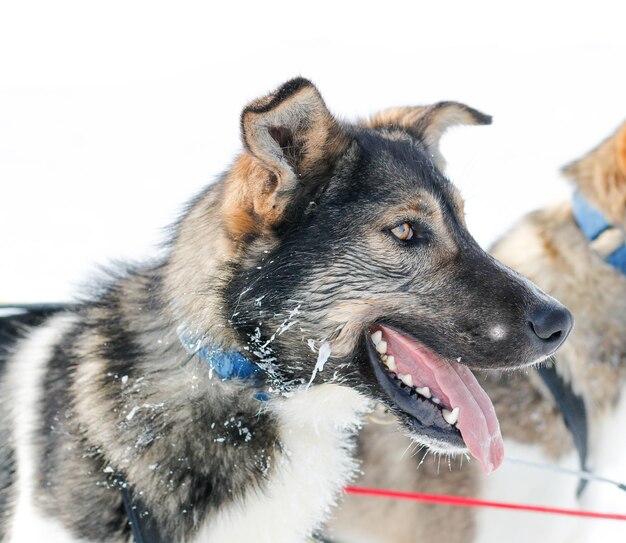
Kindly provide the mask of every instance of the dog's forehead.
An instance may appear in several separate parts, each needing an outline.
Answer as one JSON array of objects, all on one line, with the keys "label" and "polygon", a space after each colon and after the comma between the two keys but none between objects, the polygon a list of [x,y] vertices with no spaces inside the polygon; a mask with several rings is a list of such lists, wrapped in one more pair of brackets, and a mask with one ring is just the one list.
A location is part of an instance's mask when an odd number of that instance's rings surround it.
[{"label": "dog's forehead", "polygon": [[391,133],[379,133],[369,129],[358,133],[355,139],[359,147],[360,159],[355,189],[367,199],[396,205],[417,207],[419,211],[426,212],[447,202],[457,209],[462,209],[462,200],[458,191],[437,168],[427,150],[421,143],[410,136],[399,131]]}]

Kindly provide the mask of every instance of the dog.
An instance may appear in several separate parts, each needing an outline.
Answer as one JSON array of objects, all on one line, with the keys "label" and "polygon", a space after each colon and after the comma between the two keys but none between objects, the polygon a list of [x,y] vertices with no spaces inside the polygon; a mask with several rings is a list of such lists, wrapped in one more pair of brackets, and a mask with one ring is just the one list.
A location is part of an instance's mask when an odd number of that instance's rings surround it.
[{"label": "dog", "polygon": [[[556,382],[535,371],[516,373],[490,372],[479,378],[495,404],[508,450],[514,457],[575,469],[584,466],[624,481],[626,466],[621,460],[624,444],[621,431],[626,420],[626,235],[626,124],[589,153],[564,168],[564,174],[574,182],[574,199],[530,213],[494,245],[491,254],[531,279],[572,309],[578,326],[556,358]],[[578,480],[512,465],[487,478],[472,464],[439,467],[437,459],[428,458],[415,470],[421,456],[401,455],[411,444],[391,427],[369,425],[361,435],[360,454],[364,464],[360,484],[415,492],[449,494],[575,508],[585,507],[602,511],[618,511],[626,505],[623,492],[597,483],[588,484],[577,500]],[[618,527],[608,521],[585,521],[497,511],[454,508],[403,502],[380,503],[364,498],[348,496],[328,530],[338,542],[415,542],[434,535],[439,543],[543,541],[613,541]],[[553,388],[560,380],[561,392]]]},{"label": "dog", "polygon": [[[192,201],[174,228],[165,258],[120,271],[98,286],[93,296],[21,333],[2,365],[0,403],[1,541],[113,541],[242,542],[246,541],[301,542],[315,538],[345,485],[355,474],[354,435],[374,401],[393,411],[410,437],[446,453],[471,452],[488,472],[502,461],[502,439],[490,400],[467,368],[521,368],[554,354],[574,324],[569,310],[481,250],[466,229],[460,194],[441,172],[445,165],[437,144],[449,125],[488,125],[491,118],[458,102],[390,109],[359,123],[338,122],[331,114],[314,84],[298,77],[244,108],[240,121],[243,149],[224,174]],[[403,369],[402,381],[390,368]]]}]

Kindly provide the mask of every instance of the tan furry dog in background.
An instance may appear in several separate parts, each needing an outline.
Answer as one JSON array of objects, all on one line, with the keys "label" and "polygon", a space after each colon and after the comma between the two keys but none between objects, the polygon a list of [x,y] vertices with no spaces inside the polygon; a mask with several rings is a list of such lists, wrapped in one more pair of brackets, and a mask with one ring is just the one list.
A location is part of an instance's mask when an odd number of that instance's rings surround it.
[{"label": "tan furry dog in background", "polygon": [[[588,469],[623,481],[626,477],[626,466],[619,462],[626,444],[622,431],[626,422],[626,273],[605,261],[609,255],[626,250],[624,233],[626,226],[626,124],[585,156],[564,168],[563,173],[573,181],[578,195],[603,214],[609,226],[593,242],[586,237],[575,217],[575,204],[569,201],[528,214],[492,248],[492,254],[564,302],[573,312],[578,323],[567,344],[556,357],[557,373],[584,405],[588,427]],[[614,511],[625,508],[626,496],[606,485],[592,484],[576,499],[577,480],[512,464],[486,478],[474,463],[453,462],[421,453],[414,455],[408,440],[392,430],[393,426],[368,425],[361,435],[360,451],[364,473],[357,484],[404,491],[452,494],[557,506]],[[348,543],[417,542],[426,538],[442,543],[538,541],[614,541],[615,523],[487,510],[468,509],[349,496],[328,529],[333,542]],[[536,371],[531,370],[525,374],[493,372],[481,377],[500,418],[508,456],[534,461],[579,468],[574,441],[556,401]]]}]

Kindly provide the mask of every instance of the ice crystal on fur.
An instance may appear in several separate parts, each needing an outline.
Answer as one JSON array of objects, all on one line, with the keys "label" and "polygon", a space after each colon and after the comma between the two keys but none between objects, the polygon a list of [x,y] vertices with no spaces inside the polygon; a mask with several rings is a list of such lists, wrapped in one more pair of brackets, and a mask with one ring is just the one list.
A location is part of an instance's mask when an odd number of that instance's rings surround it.
[{"label": "ice crystal on fur", "polygon": [[331,344],[328,342],[323,342],[319,349],[317,360],[312,373],[310,380],[307,385],[307,389],[311,386],[318,372],[322,372],[326,363],[330,357],[331,353]]}]

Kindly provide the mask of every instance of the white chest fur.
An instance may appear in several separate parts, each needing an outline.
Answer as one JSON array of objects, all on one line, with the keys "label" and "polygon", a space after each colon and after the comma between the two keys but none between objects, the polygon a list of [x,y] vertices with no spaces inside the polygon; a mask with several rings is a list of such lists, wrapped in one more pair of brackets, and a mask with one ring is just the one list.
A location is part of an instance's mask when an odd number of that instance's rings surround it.
[{"label": "white chest fur", "polygon": [[250,491],[241,502],[231,504],[209,519],[194,539],[192,543],[213,542],[245,543],[250,542],[295,543],[304,542],[327,517],[339,494],[355,473],[356,465],[353,456],[351,435],[356,429],[367,403],[363,396],[351,389],[328,384],[313,387],[307,391],[301,390],[288,399],[272,401],[268,408],[274,412],[280,422],[280,435],[284,450],[263,489]]},{"label": "white chest fur", "polygon": [[16,457],[16,486],[15,507],[10,528],[8,543],[21,543],[33,541],[45,541],[51,543],[68,543],[77,541],[58,522],[43,515],[36,507],[34,503],[36,489],[39,453],[35,448],[35,436],[39,433],[43,423],[41,408],[41,399],[44,393],[42,385],[46,367],[54,346],[75,321],[72,317],[60,316],[51,319],[49,323],[34,332],[22,345],[9,362],[9,367],[6,381],[8,404],[11,408],[12,425],[14,429]]}]

